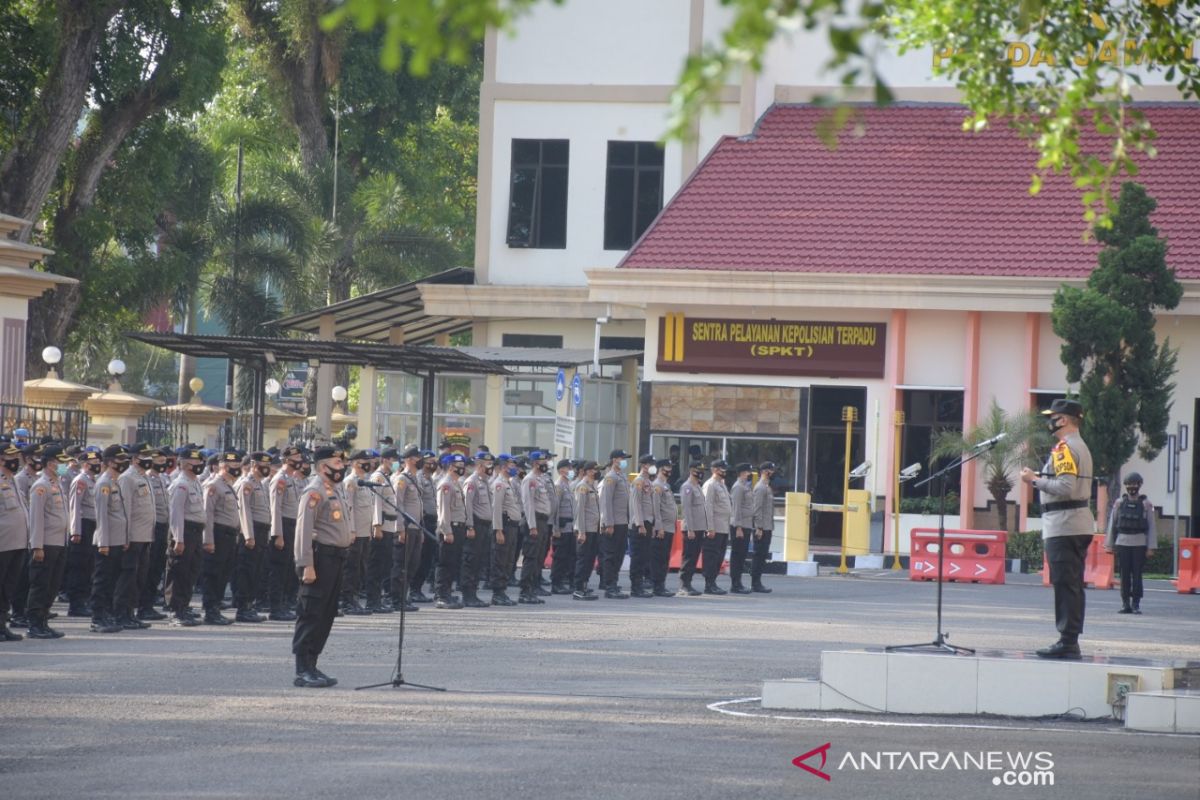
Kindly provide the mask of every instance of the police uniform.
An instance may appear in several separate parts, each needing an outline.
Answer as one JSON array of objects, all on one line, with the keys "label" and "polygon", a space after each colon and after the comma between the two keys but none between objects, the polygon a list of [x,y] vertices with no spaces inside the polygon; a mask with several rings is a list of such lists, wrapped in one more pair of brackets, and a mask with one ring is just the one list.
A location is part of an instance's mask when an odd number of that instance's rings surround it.
[{"label": "police uniform", "polygon": [[494,539],[493,558],[491,572],[493,595],[491,603],[495,605],[514,605],[507,594],[511,565],[514,559],[519,527],[521,519],[520,503],[509,476],[503,473],[511,463],[502,455],[498,462],[497,474],[491,482],[492,524]]},{"label": "police uniform", "polygon": [[94,451],[88,451],[81,456],[84,467],[69,486],[68,509],[70,517],[69,526],[71,537],[67,553],[64,581],[68,599],[68,617],[90,617],[91,581],[95,560],[94,537],[96,526],[96,516],[94,496],[95,480],[101,465],[99,454]]},{"label": "police uniform", "polygon": [[[594,482],[588,474],[574,485],[576,541],[576,557],[573,576],[574,598],[581,600],[596,598],[588,586],[598,555],[601,515],[599,495]],[[581,470],[586,473],[595,468],[595,464],[590,462]]]},{"label": "police uniform", "polygon": [[753,546],[753,558],[751,568],[751,592],[770,593],[771,590],[762,584],[762,574],[770,551],[774,522],[774,507],[773,492],[768,476],[761,474],[768,469],[773,472],[775,465],[770,462],[765,462],[760,468],[760,477],[752,492],[754,541]]},{"label": "police uniform", "polygon": [[139,463],[131,465],[118,479],[128,518],[128,539],[123,552],[115,592],[116,620],[128,629],[149,627],[149,623],[138,621],[135,616],[142,590],[147,578],[149,550],[153,543],[156,512],[153,488],[145,467],[152,465],[153,451],[147,447],[136,453]]},{"label": "police uniform", "polygon": [[[300,585],[298,609],[292,648],[296,663],[295,685],[314,688],[334,685],[336,681],[317,670],[317,661],[325,646],[336,614],[340,595],[344,560],[354,539],[346,497],[341,483],[345,470],[336,470],[332,476],[323,474],[326,460],[345,457],[341,449],[322,447],[315,450],[316,472],[305,486],[300,496],[295,539],[294,560]],[[303,583],[306,567],[315,571],[315,581]]]},{"label": "police uniform", "polygon": [[[529,528],[529,533],[524,542],[520,583],[522,597],[537,596],[544,562],[543,544],[550,538],[551,528],[550,516],[552,508],[550,491],[536,468],[532,468],[521,483],[522,510]],[[540,456],[540,452],[536,451],[531,455],[536,461]]]},{"label": "police uniform", "polygon": [[[725,557],[728,534],[732,521],[732,502],[723,478],[713,474],[703,486],[703,492],[713,535],[705,537],[702,547],[702,569],[705,582],[704,592],[708,594],[726,594],[717,584],[717,577]],[[728,465],[723,461],[717,461],[711,466],[723,469]]]},{"label": "police uniform", "polygon": [[[145,620],[163,619],[165,617],[153,608],[164,577],[169,536],[169,503],[168,492],[170,481],[166,474],[166,463],[153,465],[147,476],[154,496],[155,518],[153,540],[148,550],[146,578],[142,585],[138,605],[137,618]],[[173,453],[163,448],[155,454],[160,457],[173,457]]]},{"label": "police uniform", "polygon": [[[553,502],[554,508],[551,515],[553,526],[553,551],[550,577],[553,594],[568,594],[573,591],[572,580],[576,555],[575,516],[575,498],[571,483],[566,475],[560,475],[554,485],[555,492]],[[558,465],[559,470],[570,463],[560,461]]]},{"label": "police uniform", "polygon": [[[250,454],[246,460],[243,473],[234,485],[234,491],[239,499],[238,507],[239,533],[235,562],[235,605],[237,609],[235,621],[252,623],[263,621],[255,609],[255,600],[260,594],[260,577],[263,572],[263,563],[270,548],[271,513],[268,492],[262,480],[269,477],[271,458],[269,454],[260,451]],[[267,471],[269,475],[263,476],[260,471]]]},{"label": "police uniform", "polygon": [[[268,495],[271,511],[271,534],[272,544],[268,556],[268,593],[269,615],[271,619],[285,621],[294,619],[292,608],[298,588],[293,558],[299,490],[304,483],[300,469],[291,474],[285,466],[268,483]],[[296,447],[289,447],[280,455],[285,463],[301,463],[304,458],[302,451]]]},{"label": "police uniform", "polygon": [[[18,489],[13,474],[0,472],[0,641],[16,641],[24,638],[19,634],[14,633],[7,628],[13,597],[16,590],[29,541],[28,508]],[[0,444],[0,458],[9,463],[19,458],[20,450],[13,444]]]},{"label": "police uniform", "polygon": [[[438,524],[437,489],[445,473],[438,469],[431,470],[427,468],[435,457],[431,451],[422,451],[422,455],[426,462],[417,470],[417,484],[422,500],[422,521],[426,530],[433,531]],[[437,548],[433,547],[431,542],[425,542],[421,552],[421,557],[413,578],[411,597],[414,602],[427,602],[431,599],[422,592],[426,581],[434,582],[435,578],[435,564],[438,557]]]},{"label": "police uniform", "polygon": [[448,457],[447,469],[436,488],[437,523],[436,528],[439,541],[436,570],[436,599],[439,608],[463,608],[462,603],[451,593],[452,585],[460,570],[463,546],[468,526],[468,519],[464,495],[457,471],[466,461],[461,454]]},{"label": "police uniform", "polygon": [[[409,603],[408,610],[413,610],[411,590],[420,588],[415,581],[422,553],[424,533],[413,523],[402,518],[397,521],[397,533],[393,549],[390,590],[393,607],[398,607],[403,603]],[[416,472],[404,470],[397,474],[394,485],[397,506],[419,523],[423,517],[423,505]],[[399,535],[402,529],[405,535]]]},{"label": "police uniform", "polygon": [[[395,502],[395,492],[388,473],[381,464],[368,479],[379,487],[371,490],[373,499],[372,514],[373,537],[370,544],[366,583],[366,606],[374,613],[391,613],[393,609],[391,601],[384,589],[390,578],[394,553],[394,544],[397,526],[397,512],[388,502]],[[398,454],[393,450],[384,450],[384,457],[396,458]]]},{"label": "police uniform", "polygon": [[[619,590],[619,571],[625,554],[630,516],[630,486],[622,467],[612,465],[603,477],[599,489],[601,535],[599,541],[601,564],[601,585],[608,597],[614,599],[624,599],[628,596]],[[622,450],[615,450],[609,460],[630,457]]]},{"label": "police uniform", "polygon": [[30,548],[32,552],[30,564],[30,581],[26,609],[30,623],[29,634],[31,638],[58,638],[63,635],[51,628],[48,623],[50,609],[60,587],[64,573],[69,524],[66,498],[54,467],[62,449],[50,446],[46,451],[46,459],[51,468],[44,469],[41,478],[31,486],[29,509]]},{"label": "police uniform", "polygon": [[[199,554],[202,546],[206,521],[202,486],[191,465],[182,464],[183,459],[200,460],[200,450],[193,448],[182,448],[176,452],[181,461],[177,473],[168,490],[169,516],[169,534],[164,597],[165,604],[171,613],[173,625],[188,626],[199,624],[191,615],[190,608],[195,582],[198,576]],[[175,552],[182,544],[182,552]]]},{"label": "police uniform", "polygon": [[[633,597],[645,598],[654,597],[651,589],[653,582],[650,563],[655,516],[655,507],[652,480],[648,474],[639,470],[630,486],[630,526],[632,530],[632,540],[630,550],[630,569],[631,593]],[[655,463],[653,457],[645,454],[639,461],[639,465]]]},{"label": "police uniform", "polygon": [[[469,523],[468,538],[464,541],[459,584],[464,605],[468,607],[486,607],[487,603],[479,600],[477,594],[481,571],[491,558],[493,505],[491,490],[486,473],[476,471],[471,474],[463,484],[464,502]],[[495,463],[493,456],[481,452],[475,456],[477,462]]]},{"label": "police uniform", "polygon": [[[15,482],[28,509],[31,487],[41,476],[44,461],[43,444],[31,444],[22,449],[28,463],[15,475]],[[12,613],[14,624],[27,625],[26,602],[29,590],[30,553],[27,549],[22,559],[22,565],[12,600]]]},{"label": "police uniform", "polygon": [[97,481],[94,492],[97,518],[95,537],[96,555],[93,571],[92,594],[92,630],[96,632],[115,632],[123,629],[114,612],[117,581],[121,568],[125,546],[128,542],[129,526],[128,508],[115,471],[129,468],[127,448],[114,444],[105,450],[106,469]]},{"label": "police uniform", "polygon": [[680,502],[682,509],[684,538],[680,573],[681,585],[679,595],[694,596],[699,594],[691,584],[708,531],[713,530],[703,488],[694,474],[703,466],[693,464],[689,477],[680,487]]},{"label": "police uniform", "polygon": [[754,508],[751,483],[748,476],[744,479],[740,477],[742,473],[749,472],[751,468],[749,464],[740,464],[734,469],[739,476],[729,493],[731,505],[731,521],[729,530],[731,592],[748,595],[749,590],[744,587],[742,580],[750,544],[753,534]]},{"label": "police uniform", "polygon": [[[1146,496],[1138,494],[1126,493],[1113,502],[1104,546],[1116,554],[1121,579],[1120,588],[1122,607],[1118,613],[1141,613],[1140,604],[1144,591],[1142,575],[1148,552],[1153,550],[1157,541],[1154,506]],[[1126,487],[1133,485],[1140,488],[1140,477],[1134,472],[1130,477],[1137,476],[1136,483],[1126,478]]]},{"label": "police uniform", "polygon": [[[367,559],[371,539],[374,498],[369,488],[358,486],[358,479],[367,477],[365,471],[361,474],[352,468],[343,483],[351,528],[354,533],[354,540],[343,567],[343,584],[340,605],[343,614],[364,615],[372,613],[359,603],[358,594],[363,585],[363,568]],[[352,462],[369,461],[369,455],[364,451],[357,451],[351,458]]]},{"label": "police uniform", "polygon": [[651,545],[651,577],[654,595],[662,597],[671,596],[665,585],[670,563],[670,556],[678,514],[678,508],[668,480],[664,477],[663,468],[672,466],[668,458],[657,462],[659,473],[652,485],[652,492],[655,508],[654,535]]},{"label": "police uniform", "polygon": [[[221,469],[215,472],[204,486],[205,517],[203,571],[204,580],[203,591],[204,620],[206,624],[226,625],[232,622],[221,614],[221,607],[234,567],[240,526],[238,494],[232,483],[240,476],[241,454],[231,450],[221,455]],[[224,471],[237,464],[231,469],[239,474],[234,474]]]}]

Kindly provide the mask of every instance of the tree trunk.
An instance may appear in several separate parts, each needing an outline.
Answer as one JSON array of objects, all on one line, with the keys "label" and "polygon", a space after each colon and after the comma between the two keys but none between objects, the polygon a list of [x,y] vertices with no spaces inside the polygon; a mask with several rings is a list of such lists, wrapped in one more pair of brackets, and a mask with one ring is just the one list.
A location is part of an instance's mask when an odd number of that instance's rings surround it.
[{"label": "tree trunk", "polygon": [[[195,377],[196,371],[195,357],[181,354],[179,368],[178,394],[177,402],[181,404],[191,401],[191,391],[189,385],[191,379]],[[197,319],[198,290],[193,286],[188,302],[186,314],[184,320],[184,334],[195,334]]]},{"label": "tree trunk", "polygon": [[[52,187],[59,167],[83,110],[96,51],[109,22],[121,6],[116,2],[97,3],[93,0],[61,0],[57,5],[61,26],[54,63],[44,85],[40,102],[17,136],[16,141],[0,165],[0,211],[36,222]],[[26,228],[19,236],[20,241],[29,241],[32,228]]]}]

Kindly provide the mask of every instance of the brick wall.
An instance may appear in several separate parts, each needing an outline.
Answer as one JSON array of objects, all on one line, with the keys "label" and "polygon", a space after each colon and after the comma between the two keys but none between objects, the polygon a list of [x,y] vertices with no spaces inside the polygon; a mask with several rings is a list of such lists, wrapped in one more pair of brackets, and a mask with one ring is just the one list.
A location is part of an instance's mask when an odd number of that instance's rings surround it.
[{"label": "brick wall", "polygon": [[661,383],[655,382],[652,389],[650,407],[650,427],[655,430],[759,434],[800,435],[800,388]]}]

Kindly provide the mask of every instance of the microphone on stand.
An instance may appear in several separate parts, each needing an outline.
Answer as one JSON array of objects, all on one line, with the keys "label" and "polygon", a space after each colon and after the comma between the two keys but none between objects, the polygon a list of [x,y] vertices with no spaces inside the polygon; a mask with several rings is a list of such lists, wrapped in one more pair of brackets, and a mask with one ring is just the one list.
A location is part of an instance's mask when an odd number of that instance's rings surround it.
[{"label": "microphone on stand", "polygon": [[975,450],[990,449],[1003,439],[1007,437],[1007,432],[1001,432],[995,436],[977,444],[974,447]]}]

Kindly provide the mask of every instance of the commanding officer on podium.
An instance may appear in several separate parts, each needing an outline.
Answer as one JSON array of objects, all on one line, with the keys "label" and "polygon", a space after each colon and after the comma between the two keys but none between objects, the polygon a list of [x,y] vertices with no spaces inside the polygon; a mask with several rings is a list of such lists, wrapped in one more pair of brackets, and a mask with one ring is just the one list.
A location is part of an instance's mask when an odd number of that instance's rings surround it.
[{"label": "commanding officer on podium", "polygon": [[1042,658],[1080,659],[1081,653],[1077,640],[1082,631],[1085,611],[1084,562],[1095,528],[1095,521],[1089,507],[1093,474],[1092,456],[1079,431],[1083,413],[1082,405],[1075,400],[1056,399],[1044,414],[1048,416],[1050,430],[1058,440],[1040,476],[1027,467],[1021,470],[1021,479],[1039,491],[1043,514],[1043,536],[1051,583],[1054,590],[1056,625],[1060,635],[1059,641],[1036,652]]},{"label": "commanding officer on podium", "polygon": [[349,518],[350,511],[342,484],[345,474],[344,451],[331,446],[323,446],[314,451],[315,472],[300,494],[296,530],[294,556],[297,572],[300,578],[299,607],[292,646],[296,667],[295,687],[324,688],[338,683],[317,668],[317,661],[323,650],[336,614],[341,588],[344,560],[355,538]]}]

